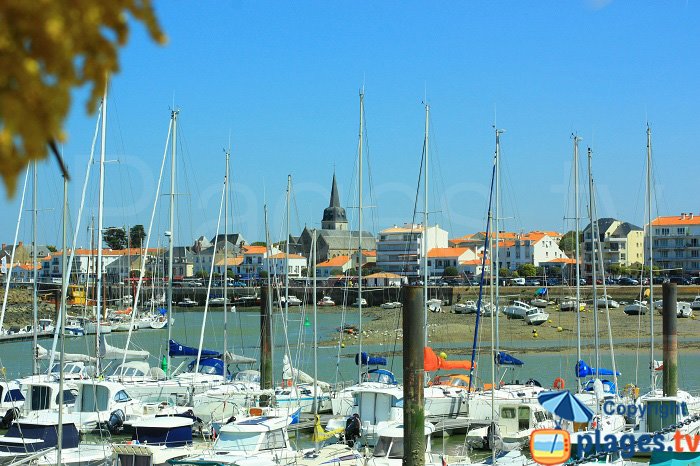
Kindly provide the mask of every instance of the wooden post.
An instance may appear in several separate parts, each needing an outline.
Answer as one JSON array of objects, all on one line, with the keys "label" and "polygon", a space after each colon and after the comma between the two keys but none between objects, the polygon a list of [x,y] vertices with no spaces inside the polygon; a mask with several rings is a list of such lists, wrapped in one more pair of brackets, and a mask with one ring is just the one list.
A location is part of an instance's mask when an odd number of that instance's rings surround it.
[{"label": "wooden post", "polygon": [[261,389],[272,389],[272,324],[272,309],[270,308],[268,296],[271,291],[267,285],[261,288],[261,312],[260,316],[261,336],[261,357],[260,368],[261,378],[260,383]]},{"label": "wooden post", "polygon": [[[663,283],[663,392],[664,396],[676,396],[678,388],[677,373],[677,287],[675,283]],[[653,313],[653,302],[649,308]]]},{"label": "wooden post", "polygon": [[403,466],[423,466],[425,462],[425,453],[426,449],[425,438],[424,387],[424,355],[423,348],[425,321],[424,301],[422,287],[416,286],[406,286],[402,288],[403,308],[403,337],[404,411],[404,451]]}]

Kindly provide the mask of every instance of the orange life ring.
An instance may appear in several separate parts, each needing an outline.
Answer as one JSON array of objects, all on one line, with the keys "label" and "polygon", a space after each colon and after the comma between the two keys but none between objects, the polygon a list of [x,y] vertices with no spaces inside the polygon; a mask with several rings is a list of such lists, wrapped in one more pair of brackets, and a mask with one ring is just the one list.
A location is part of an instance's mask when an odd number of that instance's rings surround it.
[{"label": "orange life ring", "polygon": [[563,378],[559,377],[558,377],[554,380],[553,384],[553,388],[560,390],[564,389],[565,387],[565,382]]}]

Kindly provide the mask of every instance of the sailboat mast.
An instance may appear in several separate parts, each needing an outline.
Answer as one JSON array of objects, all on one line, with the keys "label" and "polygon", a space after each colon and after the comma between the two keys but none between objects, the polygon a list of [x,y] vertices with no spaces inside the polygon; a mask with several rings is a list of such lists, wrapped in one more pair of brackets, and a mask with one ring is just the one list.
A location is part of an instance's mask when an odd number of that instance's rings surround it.
[{"label": "sailboat mast", "polygon": [[424,331],[424,346],[428,345],[428,280],[429,275],[428,271],[428,199],[429,189],[428,185],[429,179],[428,174],[429,162],[429,120],[430,106],[425,102],[425,123],[424,146],[424,160],[425,164],[424,171],[424,201],[423,224],[422,241],[423,261],[424,303],[425,324]]},{"label": "sailboat mast", "polygon": [[[176,160],[177,150],[177,119],[179,111],[174,109],[171,113],[171,120],[173,136],[171,150],[171,165],[170,188],[169,222],[168,265],[167,303],[167,321],[166,325],[168,329],[168,345],[171,339],[173,287],[174,259],[174,227],[175,205]],[[171,365],[170,352],[168,349],[167,360],[166,376],[169,377],[171,373]]]},{"label": "sailboat mast", "polygon": [[[362,337],[363,333],[362,326],[362,269],[363,261],[362,242],[363,220],[363,144],[364,122],[364,89],[361,89],[359,94],[360,100],[360,116],[358,140],[358,191],[359,201],[358,205],[359,217],[358,248],[358,260],[359,264],[358,269],[358,309],[359,319],[358,330],[359,338],[358,343],[360,358],[362,353]],[[361,361],[358,365],[358,383],[362,383],[362,366]]]},{"label": "sailboat mast", "polygon": [[655,389],[654,366],[654,311],[653,272],[653,244],[652,213],[652,198],[651,194],[652,172],[652,157],[651,134],[650,126],[647,123],[647,165],[646,182],[647,218],[649,245],[649,286],[650,332],[650,365],[651,371],[650,375],[651,387],[652,393]]},{"label": "sailboat mast", "polygon": [[492,267],[495,269],[495,302],[492,303],[495,320],[495,355],[500,351],[499,326],[500,302],[500,261],[499,257],[500,251],[500,136],[504,131],[494,127],[495,133],[495,220],[494,227],[495,235],[495,255]]},{"label": "sailboat mast", "polygon": [[103,293],[103,254],[102,256],[103,232],[104,180],[104,171],[106,147],[106,121],[107,99],[107,87],[105,86],[102,109],[101,134],[101,149],[99,167],[98,217],[98,228],[97,233],[98,237],[97,246],[96,277],[96,355],[96,373],[98,377],[101,373],[100,354],[100,328]]},{"label": "sailboat mast", "polygon": [[229,184],[229,167],[230,151],[226,150],[225,176],[224,211],[224,259],[223,282],[223,294],[224,298],[223,305],[223,350],[224,366],[226,366],[226,355],[228,350],[227,341],[227,305],[228,297],[227,293],[228,273],[228,206]]},{"label": "sailboat mast", "polygon": [[284,316],[285,323],[288,316],[289,303],[289,251],[290,229],[290,208],[291,186],[291,175],[288,175],[287,189],[286,194],[286,229],[285,252],[285,274],[284,272],[285,280],[285,304],[284,308],[285,312]]},{"label": "sailboat mast", "polygon": [[318,378],[318,367],[317,350],[318,346],[317,331],[317,270],[316,266],[317,260],[317,232],[314,228],[312,239],[312,277],[313,281],[312,286],[313,314],[314,323],[313,324],[313,340],[314,338],[313,353],[314,357],[313,394],[314,399],[313,406],[314,414],[318,415],[319,402],[317,382]]},{"label": "sailboat mast", "polygon": [[[575,238],[576,296],[575,304],[576,308],[577,350],[577,362],[581,360],[581,331],[580,308],[580,247],[579,243],[580,231],[580,213],[579,190],[579,142],[581,138],[574,134],[574,175],[575,187],[574,191],[575,215]],[[582,388],[580,379],[577,376],[577,392],[580,393]]]},{"label": "sailboat mast", "polygon": [[[61,292],[58,321],[60,321],[58,336],[60,343],[59,372],[58,421],[57,436],[58,438],[56,464],[62,464],[63,417],[64,397],[64,382],[65,378],[63,369],[65,360],[65,326],[66,308],[67,304],[66,300],[69,278],[67,275],[68,270],[67,243],[68,203],[68,177],[65,174],[63,180],[62,249],[63,252],[61,262],[62,277]],[[99,362],[99,357],[95,359]],[[106,101],[103,104],[103,108]]]},{"label": "sailboat mast", "polygon": [[[266,258],[265,262],[266,266],[268,292],[267,293],[267,306],[272,316],[273,302],[272,279],[272,274],[270,258],[272,255],[272,247],[270,239],[268,220],[268,213],[267,204],[264,204],[264,222],[265,234],[266,254]],[[274,341],[271,341],[270,348],[270,360],[274,362]],[[274,337],[274,331],[270,336],[272,340]],[[275,384],[271,381],[272,385]]]},{"label": "sailboat mast", "polygon": [[598,234],[597,221],[595,218],[594,197],[594,187],[592,171],[592,149],[589,147],[587,152],[588,156],[589,190],[589,214],[591,229],[591,254],[592,276],[593,304],[594,330],[595,370],[595,376],[598,377],[598,368],[600,367],[599,354],[598,315],[597,287],[596,264],[596,235]]},{"label": "sailboat mast", "polygon": [[37,281],[38,277],[37,268],[37,253],[38,249],[37,244],[37,162],[33,161],[33,180],[32,235],[32,246],[33,292],[33,335],[32,358],[32,371],[33,375],[38,375],[38,367],[36,355],[36,350],[38,342],[38,286]]}]

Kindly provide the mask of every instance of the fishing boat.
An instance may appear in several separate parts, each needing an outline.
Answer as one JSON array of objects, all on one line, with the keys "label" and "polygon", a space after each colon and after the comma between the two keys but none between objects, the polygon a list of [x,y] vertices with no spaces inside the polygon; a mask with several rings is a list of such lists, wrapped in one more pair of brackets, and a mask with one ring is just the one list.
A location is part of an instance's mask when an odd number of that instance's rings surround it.
[{"label": "fishing boat", "polygon": [[364,298],[357,298],[352,304],[353,307],[361,307],[359,306],[366,307],[367,305],[367,300]]},{"label": "fishing boat", "polygon": [[[572,297],[568,296],[570,297],[565,297],[560,301],[559,306],[560,311],[564,312],[569,311],[576,311],[576,304],[577,300],[576,297]],[[579,300],[579,311],[584,311],[586,306],[585,304]]]},{"label": "fishing boat", "polygon": [[393,301],[395,302],[390,302],[382,303],[379,308],[386,309],[396,309],[402,307],[402,303],[397,301]]},{"label": "fishing boat", "polygon": [[[194,307],[198,305],[197,301],[187,297],[186,297],[181,301],[179,301],[176,305],[179,307]],[[211,300],[210,303],[211,305]]]},{"label": "fishing boat", "polygon": [[[302,304],[302,300],[301,300],[295,296],[289,294],[288,299],[288,306],[301,306]],[[275,304],[279,304],[279,305],[284,307],[285,303],[285,298],[286,297],[282,296],[279,301],[276,301]]]},{"label": "fishing boat", "polygon": [[210,298],[208,302],[209,306],[214,307],[222,306],[230,304],[230,302],[228,298],[220,297],[216,297],[214,298]]},{"label": "fishing boat", "polygon": [[477,304],[473,301],[470,300],[463,303],[457,303],[453,305],[453,309],[454,313],[459,314],[473,314],[477,312]]},{"label": "fishing boat", "polygon": [[613,299],[610,295],[606,295],[599,297],[597,300],[597,307],[600,308],[605,308],[607,303],[607,307],[612,309],[619,308],[619,303]]},{"label": "fishing boat", "polygon": [[336,304],[332,299],[331,297],[327,296],[323,296],[321,300],[317,302],[317,306],[335,306]]},{"label": "fishing boat", "polygon": [[524,319],[528,311],[538,310],[536,308],[526,303],[521,301],[515,301],[510,305],[506,306],[503,310],[503,314],[509,318],[514,319]]},{"label": "fishing boat", "polygon": [[629,304],[625,305],[624,310],[625,315],[645,315],[648,311],[648,307],[645,301],[636,300]]},{"label": "fishing boat", "polygon": [[527,310],[524,319],[528,325],[532,325],[536,326],[541,325],[546,322],[547,322],[549,318],[549,314],[540,308],[531,309]]},{"label": "fishing boat", "polygon": [[[693,309],[690,303],[683,301],[678,301],[676,306],[678,318],[690,318],[694,316]],[[655,309],[661,314],[663,315],[663,300],[657,300],[654,304]]]}]

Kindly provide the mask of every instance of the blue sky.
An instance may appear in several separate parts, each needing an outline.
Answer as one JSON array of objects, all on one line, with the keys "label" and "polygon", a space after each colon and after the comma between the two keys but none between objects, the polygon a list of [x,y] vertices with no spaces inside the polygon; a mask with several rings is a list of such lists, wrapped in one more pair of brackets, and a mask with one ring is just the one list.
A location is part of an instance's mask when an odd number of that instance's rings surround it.
[{"label": "blue sky", "polygon": [[[412,219],[423,137],[425,95],[431,106],[431,222],[441,223],[453,237],[484,229],[487,192],[494,146],[493,123],[507,130],[502,137],[503,173],[503,228],[510,230],[565,230],[571,227],[571,187],[572,131],[582,136],[581,155],[591,145],[600,216],[613,216],[641,225],[644,220],[645,125],[648,119],[653,132],[657,214],[668,215],[695,210],[698,161],[695,138],[699,127],[699,6],[692,2],[553,1],[549,2],[213,2],[159,1],[155,7],[170,42],[164,48],[151,43],[140,24],[134,27],[128,46],[121,52],[121,72],[112,78],[108,103],[107,158],[120,162],[107,164],[105,225],[148,224],[172,105],[180,109],[180,162],[178,166],[178,244],[188,244],[198,235],[214,236],[224,169],[223,149],[232,143],[232,230],[240,231],[250,241],[264,238],[263,202],[269,203],[271,236],[277,239],[284,235],[284,194],[287,174],[293,175],[292,233],[298,233],[304,225],[319,226],[323,207],[327,206],[333,169],[337,172],[342,204],[356,206],[356,156],[358,125],[358,90],[364,83],[369,167],[365,166],[365,197],[365,228],[374,231]],[[85,90],[75,92],[72,114],[65,125],[70,140],[62,147],[75,181],[71,185],[71,214],[75,216],[96,118],[85,113]],[[60,180],[53,162],[41,163],[39,205],[41,212],[39,242],[60,243]],[[2,202],[2,242],[12,242],[22,184],[16,198]],[[153,237],[160,239],[166,227],[167,204],[160,203]],[[88,215],[96,211],[96,175],[89,186]],[[22,223],[20,239],[31,240],[28,217]],[[356,225],[357,209],[347,210]]]}]

